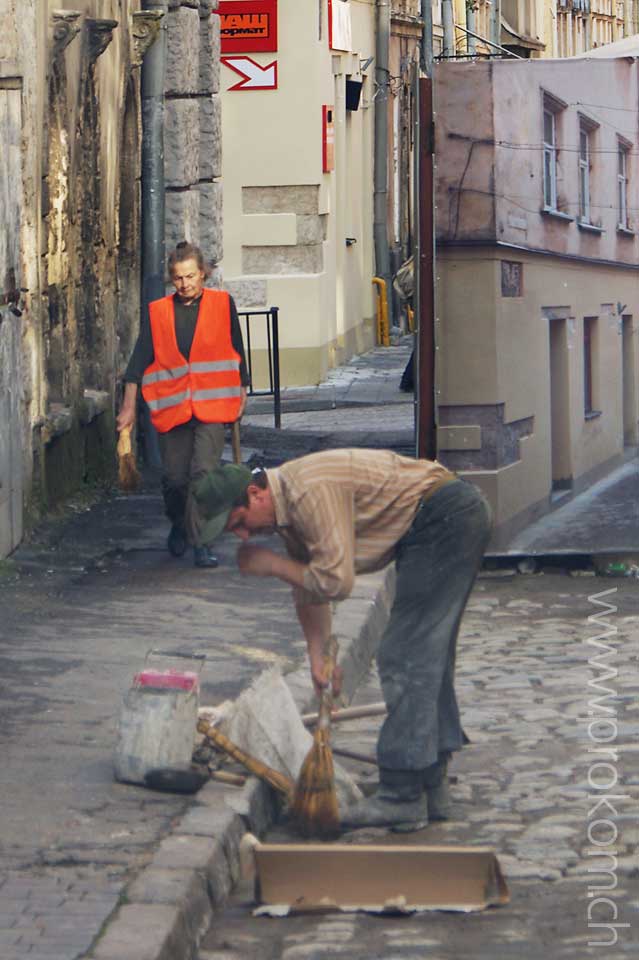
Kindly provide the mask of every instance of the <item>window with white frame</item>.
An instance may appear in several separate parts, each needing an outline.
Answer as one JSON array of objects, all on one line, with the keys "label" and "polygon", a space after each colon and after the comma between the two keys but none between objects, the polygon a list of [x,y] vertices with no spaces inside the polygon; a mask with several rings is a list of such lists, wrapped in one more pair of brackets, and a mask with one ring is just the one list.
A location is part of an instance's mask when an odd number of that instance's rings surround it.
[{"label": "window with white frame", "polygon": [[579,127],[578,179],[579,197],[579,218],[581,222],[590,223],[591,211],[590,176],[592,146],[591,141],[592,130],[581,119]]},{"label": "window with white frame", "polygon": [[628,185],[630,145],[619,141],[618,146],[617,196],[618,200],[618,228],[629,230],[628,209]]},{"label": "window with white frame", "polygon": [[543,172],[544,206],[547,210],[557,210],[557,120],[556,113],[545,101],[543,115]]}]

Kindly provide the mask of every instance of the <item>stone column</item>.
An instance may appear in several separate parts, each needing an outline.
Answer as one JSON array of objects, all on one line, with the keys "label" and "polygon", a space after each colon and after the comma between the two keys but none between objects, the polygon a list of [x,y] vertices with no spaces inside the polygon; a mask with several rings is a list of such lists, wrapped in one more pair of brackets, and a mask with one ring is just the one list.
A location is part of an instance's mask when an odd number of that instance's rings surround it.
[{"label": "stone column", "polygon": [[221,168],[219,73],[219,17],[214,12],[218,5],[217,0],[172,0],[169,4],[165,128],[166,230],[167,253],[182,239],[200,244],[207,260],[216,265],[222,256],[222,205],[220,177]]}]

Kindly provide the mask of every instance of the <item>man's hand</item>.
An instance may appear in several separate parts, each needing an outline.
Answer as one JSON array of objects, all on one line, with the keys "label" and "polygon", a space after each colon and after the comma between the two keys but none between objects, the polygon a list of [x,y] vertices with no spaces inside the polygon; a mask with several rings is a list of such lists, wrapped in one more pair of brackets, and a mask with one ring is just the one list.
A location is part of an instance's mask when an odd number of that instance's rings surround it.
[{"label": "man's hand", "polygon": [[133,427],[136,416],[136,404],[138,389],[137,383],[127,382],[124,389],[124,394],[122,404],[118,415],[116,419],[116,428],[119,433],[124,429]]},{"label": "man's hand", "polygon": [[136,411],[134,406],[132,409],[123,406],[120,411],[116,419],[116,429],[118,433],[127,428],[132,428],[134,424]]},{"label": "man's hand", "polygon": [[267,548],[255,545],[248,544],[244,544],[238,548],[237,557],[237,562],[241,573],[264,577],[271,576],[277,576],[278,564],[281,558],[278,554]]},{"label": "man's hand", "polygon": [[[324,688],[330,685],[326,675],[326,669],[325,658],[322,656],[318,659],[312,656],[310,657],[311,669],[311,675],[316,695],[320,697]],[[334,666],[331,685],[333,696],[336,700],[341,693],[342,681],[342,668],[336,665]]]}]

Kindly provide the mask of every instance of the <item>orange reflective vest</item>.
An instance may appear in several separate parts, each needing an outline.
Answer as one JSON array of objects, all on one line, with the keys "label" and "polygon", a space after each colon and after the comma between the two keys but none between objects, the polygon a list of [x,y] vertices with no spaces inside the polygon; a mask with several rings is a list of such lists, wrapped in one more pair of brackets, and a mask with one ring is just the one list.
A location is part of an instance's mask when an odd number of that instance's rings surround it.
[{"label": "orange reflective vest", "polygon": [[172,295],[149,303],[149,315],[154,353],[154,361],[145,371],[142,382],[142,393],[149,407],[153,424],[161,434],[194,418],[206,423],[222,423],[235,421],[239,414],[241,398],[240,357],[232,345],[229,295],[224,291],[203,289],[194,336],[189,358],[183,357],[178,348],[175,330],[174,300]]}]

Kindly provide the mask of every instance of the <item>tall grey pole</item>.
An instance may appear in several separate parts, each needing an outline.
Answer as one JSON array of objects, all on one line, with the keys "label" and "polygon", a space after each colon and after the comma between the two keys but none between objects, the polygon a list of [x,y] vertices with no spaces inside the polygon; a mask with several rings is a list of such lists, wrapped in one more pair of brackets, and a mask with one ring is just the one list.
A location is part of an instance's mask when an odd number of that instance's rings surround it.
[{"label": "tall grey pole", "polygon": [[454,13],[452,0],[442,0],[442,15],[443,37],[443,49],[442,51],[444,58],[450,58],[454,56],[455,52],[455,36]]},{"label": "tall grey pole", "polygon": [[[168,8],[168,0],[144,0],[143,9],[156,11],[164,13],[158,37],[145,55],[141,75],[142,128],[141,186],[142,202],[141,246],[142,260],[141,321],[146,322],[149,302],[165,295],[165,189],[164,166],[164,95],[166,64],[166,16]],[[159,466],[161,462],[157,435],[151,424],[148,409],[144,403],[142,412],[145,442],[145,460],[152,466]]]},{"label": "tall grey pole", "polygon": [[422,31],[420,57],[420,67],[423,73],[432,78],[433,58],[433,30],[432,7],[432,0],[422,0],[421,6]]},{"label": "tall grey pole", "polygon": [[374,188],[374,235],[376,272],[387,284],[389,320],[392,324],[392,306],[390,257],[388,231],[388,131],[389,63],[391,16],[390,0],[377,0],[376,68],[375,72],[376,84],[375,100]]},{"label": "tall grey pole", "polygon": [[501,41],[501,0],[493,0],[490,12],[490,39],[494,45],[500,45]]}]

